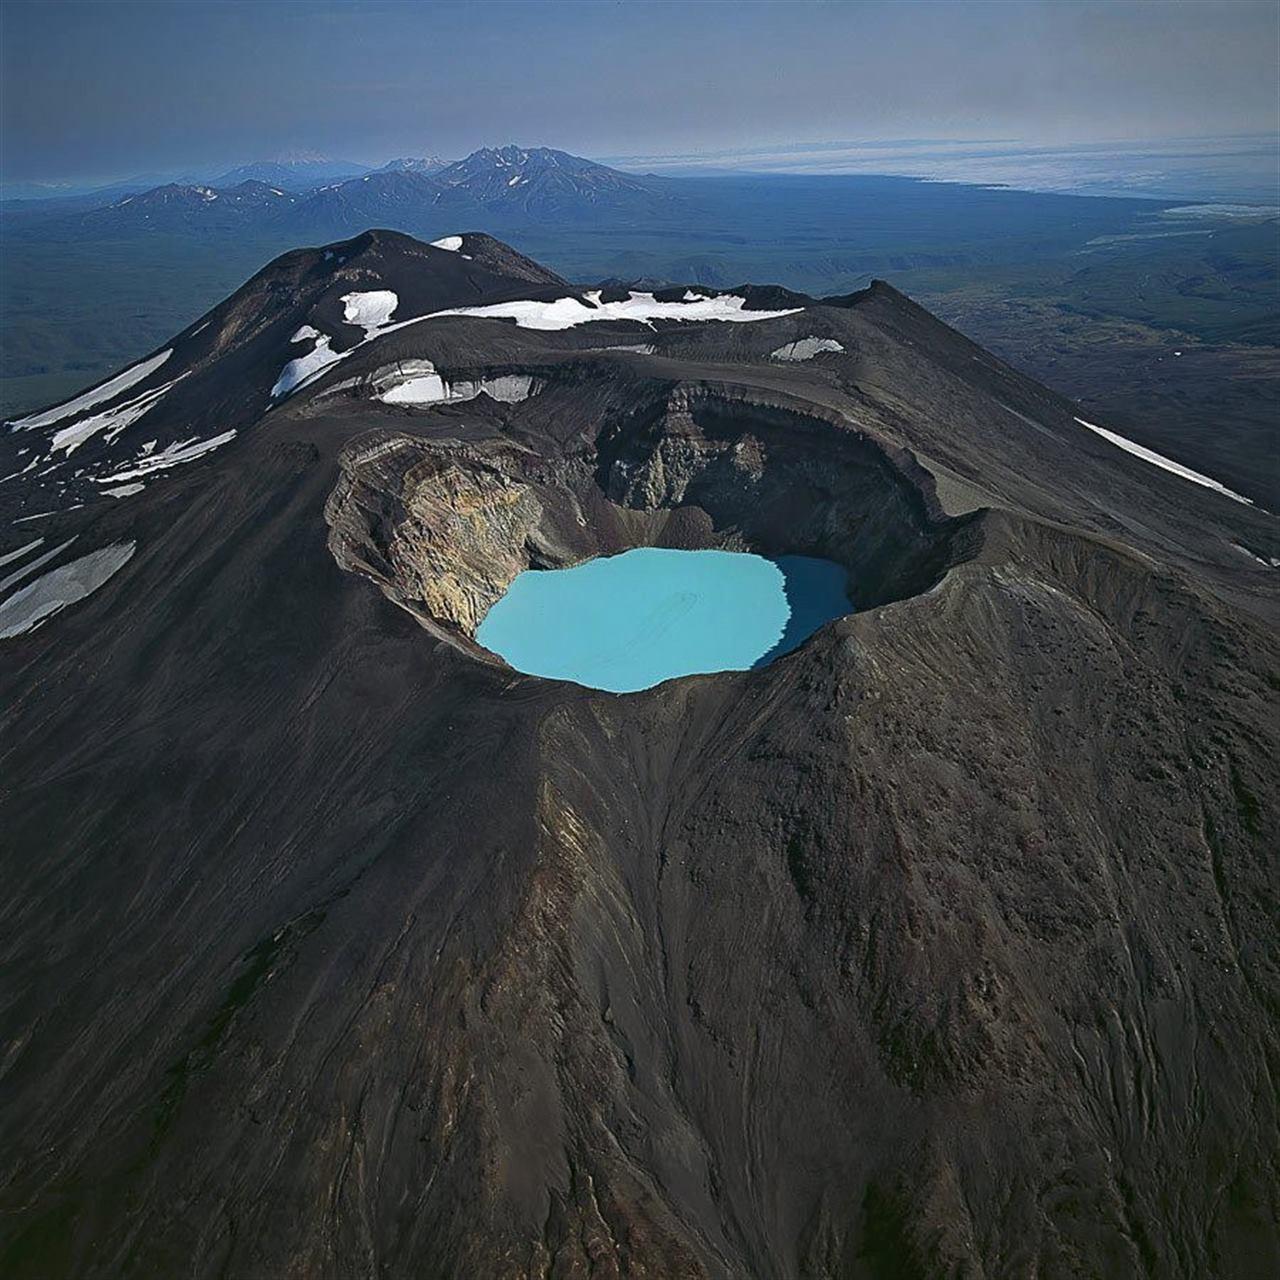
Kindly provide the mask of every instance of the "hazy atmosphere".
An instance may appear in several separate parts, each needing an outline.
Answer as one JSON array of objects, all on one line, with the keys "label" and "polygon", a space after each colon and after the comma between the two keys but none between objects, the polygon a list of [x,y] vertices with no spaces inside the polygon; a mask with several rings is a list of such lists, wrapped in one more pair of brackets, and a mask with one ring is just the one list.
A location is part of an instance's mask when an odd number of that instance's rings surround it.
[{"label": "hazy atmosphere", "polygon": [[729,6],[664,3],[441,4],[35,3],[9,0],[3,15],[3,180],[89,180],[231,163],[303,149],[370,164],[400,154],[457,156],[499,140],[552,145],[596,157],[697,152],[819,141],[928,139],[1030,145],[1271,133],[1276,129],[1277,7],[1270,3],[760,3]]}]

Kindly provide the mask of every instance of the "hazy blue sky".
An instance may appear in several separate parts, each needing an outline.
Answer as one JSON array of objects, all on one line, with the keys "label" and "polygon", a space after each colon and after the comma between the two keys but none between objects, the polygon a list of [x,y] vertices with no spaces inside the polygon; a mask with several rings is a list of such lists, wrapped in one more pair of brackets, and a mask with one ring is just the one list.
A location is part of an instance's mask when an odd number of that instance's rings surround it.
[{"label": "hazy blue sky", "polygon": [[1275,3],[1086,2],[802,3],[505,2],[447,3],[200,2],[92,3],[4,0],[0,30],[3,73],[0,166],[6,179],[110,176],[253,159],[301,148],[369,163],[404,154],[458,155],[491,142],[546,144],[596,156],[844,139],[1013,139],[1035,143],[1276,131],[1278,8]]}]

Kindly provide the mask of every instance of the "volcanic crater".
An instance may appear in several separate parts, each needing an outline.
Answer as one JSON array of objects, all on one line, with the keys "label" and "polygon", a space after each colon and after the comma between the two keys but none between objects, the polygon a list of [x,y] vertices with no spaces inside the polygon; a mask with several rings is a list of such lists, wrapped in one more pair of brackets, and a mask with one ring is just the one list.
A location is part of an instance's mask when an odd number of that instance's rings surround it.
[{"label": "volcanic crater", "polygon": [[586,423],[572,444],[548,457],[520,445],[518,425],[504,438],[476,443],[439,441],[383,430],[358,437],[340,454],[341,477],[326,506],[331,549],[341,566],[367,575],[434,634],[483,659],[492,657],[473,641],[477,625],[518,574],[527,569],[555,569],[639,547],[748,551],[770,558],[799,554],[832,560],[848,570],[852,603],[857,609],[890,603],[931,589],[951,565],[971,554],[980,541],[975,517],[949,518],[937,502],[929,476],[905,451],[888,449],[831,416],[718,388],[656,387],[631,412]]}]

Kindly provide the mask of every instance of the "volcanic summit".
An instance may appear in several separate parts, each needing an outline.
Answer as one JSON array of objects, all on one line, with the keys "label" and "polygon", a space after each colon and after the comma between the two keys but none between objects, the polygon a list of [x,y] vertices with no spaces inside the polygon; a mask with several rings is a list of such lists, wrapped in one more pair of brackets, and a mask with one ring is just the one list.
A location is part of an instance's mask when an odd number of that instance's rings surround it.
[{"label": "volcanic summit", "polygon": [[[878,1277],[1275,1274],[1279,975],[1276,911],[1280,523],[1221,484],[1133,446],[882,284],[822,300],[771,287],[581,287],[477,232],[425,242],[377,230],[279,258],[171,342],[77,399],[16,420],[0,438],[0,664],[3,999],[1,1255],[5,1275]],[[853,610],[762,669],[687,677],[624,696],[517,673],[476,641],[477,625],[522,570],[560,568],[640,547],[820,556],[848,570]]]}]

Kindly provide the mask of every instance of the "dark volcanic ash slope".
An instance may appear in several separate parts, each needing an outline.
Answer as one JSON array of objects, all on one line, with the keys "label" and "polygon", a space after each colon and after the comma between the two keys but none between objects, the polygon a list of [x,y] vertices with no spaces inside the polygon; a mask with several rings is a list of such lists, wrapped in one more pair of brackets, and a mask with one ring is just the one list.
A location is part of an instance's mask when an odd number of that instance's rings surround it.
[{"label": "dark volcanic ash slope", "polygon": [[[822,303],[778,292],[579,292],[483,236],[428,245],[375,233],[280,259],[129,385],[5,435],[3,498],[0,985],[0,1269],[12,1276],[1257,1276],[1277,1271],[1277,759],[1276,518],[1133,457],[1077,423],[1070,404],[1012,372],[886,286]],[[680,680],[625,698],[517,675],[473,643],[475,621],[517,572],[643,544],[825,554],[850,566],[859,608],[765,670]],[[108,480],[167,449],[236,432],[220,444],[124,482]]]}]

